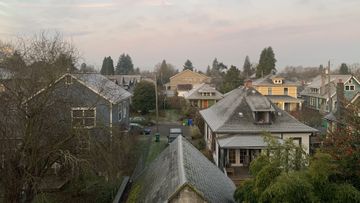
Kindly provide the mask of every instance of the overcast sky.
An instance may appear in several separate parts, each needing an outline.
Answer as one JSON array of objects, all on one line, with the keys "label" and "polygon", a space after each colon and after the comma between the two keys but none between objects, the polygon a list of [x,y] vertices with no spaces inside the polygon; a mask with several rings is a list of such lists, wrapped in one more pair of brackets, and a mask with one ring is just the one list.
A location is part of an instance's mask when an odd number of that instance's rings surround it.
[{"label": "overcast sky", "polygon": [[143,69],[149,69],[164,59],[173,64],[180,69],[185,60],[189,58],[197,69],[205,70],[207,65],[216,57],[225,64],[242,67],[245,56],[249,55],[251,62],[257,62],[261,51],[264,47],[272,46],[277,60],[277,68],[281,69],[288,65],[316,66],[327,63],[330,58],[335,67],[342,62],[353,63],[360,62],[360,0],[354,0],[177,0],[36,0],[0,0],[0,40],[8,40],[16,36],[32,35],[42,30],[57,30],[63,33],[65,37],[70,39],[81,52],[83,59],[86,63],[101,66],[104,56],[111,56],[116,63],[120,54],[124,52],[130,54],[136,67]]}]

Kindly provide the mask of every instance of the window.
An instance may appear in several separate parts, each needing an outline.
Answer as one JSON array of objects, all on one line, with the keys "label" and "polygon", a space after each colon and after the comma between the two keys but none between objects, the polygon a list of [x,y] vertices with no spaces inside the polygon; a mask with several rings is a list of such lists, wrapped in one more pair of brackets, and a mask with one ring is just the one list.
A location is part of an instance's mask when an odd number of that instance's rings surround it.
[{"label": "window", "polygon": [[80,107],[81,108],[72,108],[72,126],[74,127],[87,128],[91,128],[95,126],[96,116],[96,112],[94,108]]},{"label": "window", "polygon": [[121,121],[122,120],[123,112],[123,105],[124,104],[120,103],[118,105],[118,121]]},{"label": "window", "polygon": [[288,88],[284,88],[284,95],[288,95]]},{"label": "window", "polygon": [[268,89],[268,95],[272,95],[272,88],[270,86]]},{"label": "window", "polygon": [[66,75],[65,78],[65,84],[68,84],[66,85],[72,84],[72,77],[70,75]]},{"label": "window", "polygon": [[236,162],[236,150],[234,149],[229,149],[229,163],[231,164],[235,164]]},{"label": "window", "polygon": [[346,91],[350,91],[348,90],[353,91],[355,90],[355,86],[353,85],[346,85],[345,88]]},{"label": "window", "polygon": [[303,145],[302,144],[302,140],[301,137],[294,137],[296,138],[292,138],[292,140],[294,143],[295,144],[299,146]]},{"label": "window", "polygon": [[242,164],[246,164],[246,154],[247,154],[245,149],[241,149],[240,152],[240,163]]},{"label": "window", "polygon": [[316,100],[315,98],[311,97],[310,98],[310,104],[311,106],[315,106]]},{"label": "window", "polygon": [[123,118],[125,119],[127,115],[127,106],[125,102],[123,104]]},{"label": "window", "polygon": [[270,117],[269,112],[255,112],[255,122],[259,124],[266,124],[270,123]]}]

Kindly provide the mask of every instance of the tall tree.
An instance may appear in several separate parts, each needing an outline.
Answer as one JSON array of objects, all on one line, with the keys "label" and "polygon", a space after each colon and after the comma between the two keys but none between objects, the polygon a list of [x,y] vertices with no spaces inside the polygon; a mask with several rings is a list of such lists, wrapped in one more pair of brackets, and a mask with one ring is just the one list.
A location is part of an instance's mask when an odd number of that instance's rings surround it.
[{"label": "tall tree", "polygon": [[135,109],[142,112],[144,114],[149,112],[149,110],[153,110],[155,107],[156,98],[155,97],[155,86],[152,82],[146,81],[140,81],[136,86],[134,90],[134,94],[132,100],[132,104]]},{"label": "tall tree", "polygon": [[350,74],[349,68],[348,67],[346,63],[342,63],[340,67],[339,73],[342,74]]},{"label": "tall tree", "polygon": [[212,66],[212,71],[216,71],[214,70],[219,71],[219,64],[216,57],[213,61]]},{"label": "tall tree", "polygon": [[155,69],[157,76],[157,82],[159,85],[163,85],[169,82],[171,77],[176,74],[176,70],[175,70],[174,66],[169,63],[166,62],[166,60],[163,60],[161,64],[160,63],[156,65]]},{"label": "tall tree", "polygon": [[187,59],[184,65],[183,71],[184,70],[188,70],[186,69],[193,71],[194,69],[192,62],[188,59]]},{"label": "tall tree", "polygon": [[116,74],[124,74],[126,75],[134,73],[134,65],[133,65],[131,57],[127,54],[123,53],[124,54],[121,54],[118,60],[116,67]]},{"label": "tall tree", "polygon": [[246,56],[243,67],[243,73],[244,77],[249,78],[251,75],[251,65],[250,60],[248,56]]},{"label": "tall tree", "polygon": [[206,70],[206,74],[207,76],[211,76],[211,70],[209,65],[208,65]]},{"label": "tall tree", "polygon": [[273,71],[276,71],[275,65],[276,61],[274,52],[273,51],[272,47],[268,47],[263,49],[260,55],[259,63],[256,69],[256,77],[261,77],[265,76],[269,74]]},{"label": "tall tree", "polygon": [[102,67],[100,73],[103,75],[114,75],[114,67],[112,58],[109,56],[110,57],[105,57],[103,61]]},{"label": "tall tree", "polygon": [[220,87],[220,91],[223,93],[229,92],[230,91],[238,87],[242,82],[243,84],[243,80],[240,76],[240,71],[237,67],[232,65],[227,71],[223,78],[223,82],[224,81]]}]

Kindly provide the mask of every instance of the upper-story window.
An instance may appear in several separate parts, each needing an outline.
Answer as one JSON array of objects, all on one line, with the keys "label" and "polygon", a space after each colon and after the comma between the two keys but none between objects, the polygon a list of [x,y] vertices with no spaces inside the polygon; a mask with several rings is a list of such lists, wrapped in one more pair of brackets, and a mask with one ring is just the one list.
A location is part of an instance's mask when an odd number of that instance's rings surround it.
[{"label": "upper-story window", "polygon": [[274,79],[273,82],[275,84],[282,84],[282,79]]},{"label": "upper-story window", "polygon": [[284,95],[288,95],[288,88],[284,88]]},{"label": "upper-story window", "polygon": [[66,85],[72,84],[72,77],[70,75],[66,75],[65,78],[65,84],[68,84]]},{"label": "upper-story window", "polygon": [[319,92],[318,88],[310,88],[311,93],[318,93]]},{"label": "upper-story window", "polygon": [[76,108],[72,108],[72,126],[76,128],[90,128],[95,127],[96,121],[96,109],[94,108],[83,107],[80,107]]},{"label": "upper-story window", "polygon": [[355,90],[355,86],[353,85],[346,85],[345,88],[346,91],[354,91]]},{"label": "upper-story window", "polygon": [[266,124],[270,123],[270,112],[262,111],[260,112],[254,112],[255,116],[255,122],[259,124]]},{"label": "upper-story window", "polygon": [[270,86],[268,89],[268,95],[272,95],[272,88]]}]

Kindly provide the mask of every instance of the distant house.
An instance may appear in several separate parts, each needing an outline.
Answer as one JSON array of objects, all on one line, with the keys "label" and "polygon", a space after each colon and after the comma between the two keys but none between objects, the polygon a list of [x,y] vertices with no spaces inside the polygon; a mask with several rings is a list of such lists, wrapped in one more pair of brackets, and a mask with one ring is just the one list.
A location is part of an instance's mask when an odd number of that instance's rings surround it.
[{"label": "distant house", "polygon": [[133,182],[129,197],[133,202],[168,202],[172,203],[189,202],[198,202],[221,203],[234,202],[233,195],[235,191],[235,186],[231,180],[190,143],[184,137],[180,136],[175,140],[162,152],[158,156]]},{"label": "distant house", "polygon": [[298,95],[297,90],[299,83],[288,80],[283,77],[275,75],[270,74],[262,78],[257,79],[252,82],[253,87],[263,95],[265,95],[276,105],[283,110],[289,111],[293,111],[301,109],[302,101],[297,98]]},{"label": "distant house", "polygon": [[314,78],[310,85],[308,85],[301,93],[302,98],[303,96],[304,101],[304,105],[309,108],[317,110],[324,114],[329,113],[331,107],[331,111],[336,110],[336,100],[337,102],[336,89],[337,83],[340,79],[344,85],[344,96],[347,101],[351,101],[358,93],[360,90],[360,83],[355,76],[349,75],[327,75],[323,74]]},{"label": "distant house", "polygon": [[114,82],[118,85],[125,89],[126,90],[132,92],[137,83],[138,83],[142,80],[142,76],[140,75],[105,75],[107,78]]},{"label": "distant house", "polygon": [[268,97],[262,95],[252,87],[250,83],[246,83],[247,87],[240,87],[230,92],[221,100],[209,108],[199,112],[205,121],[204,137],[207,147],[212,153],[216,165],[230,177],[234,182],[238,183],[249,176],[248,171],[251,161],[267,146],[263,139],[262,134],[267,131],[273,136],[279,139],[279,143],[283,139],[291,139],[295,142],[304,146],[308,154],[310,147],[310,136],[318,131],[298,121],[288,113],[272,103]]},{"label": "distant house", "polygon": [[5,91],[5,87],[6,83],[7,83],[12,79],[13,75],[14,74],[10,71],[6,69],[2,68],[0,68],[0,93]]},{"label": "distant house", "polygon": [[131,94],[102,75],[93,73],[83,73],[79,74],[73,73],[67,73],[60,77],[50,86],[41,90],[31,97],[27,102],[36,102],[39,96],[39,98],[46,94],[46,95],[54,100],[61,99],[63,102],[64,114],[71,122],[71,127],[76,128],[85,128],[91,130],[95,130],[103,127],[112,129],[115,128],[127,128],[129,123],[129,102]]},{"label": "distant house", "polygon": [[207,108],[211,106],[223,98],[223,94],[222,94],[213,87],[212,87],[208,84],[203,83],[203,84],[198,85],[194,86],[194,88],[188,92],[184,93],[184,97],[192,106],[197,107],[201,109]]},{"label": "distant house", "polygon": [[203,74],[189,70],[187,69],[171,77],[169,83],[165,84],[167,97],[168,96],[174,96],[176,91],[178,94],[178,96],[183,96],[184,93],[192,89],[196,85],[198,85],[204,83],[210,83],[211,78]]}]

